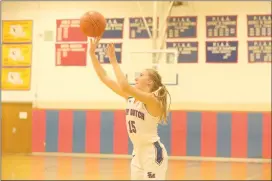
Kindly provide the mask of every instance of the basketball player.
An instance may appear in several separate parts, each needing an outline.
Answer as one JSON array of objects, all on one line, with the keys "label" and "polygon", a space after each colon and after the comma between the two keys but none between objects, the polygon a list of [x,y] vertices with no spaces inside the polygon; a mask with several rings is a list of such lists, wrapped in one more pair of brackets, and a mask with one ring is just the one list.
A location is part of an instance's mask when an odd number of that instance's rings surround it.
[{"label": "basketball player", "polygon": [[164,85],[162,84],[160,75],[153,69],[145,69],[138,78],[135,79],[136,83],[135,87],[130,86],[125,76],[122,72],[116,60],[115,49],[113,44],[109,44],[107,51],[107,54],[113,67],[118,82],[116,82],[110,79],[106,74],[96,57],[95,52],[96,47],[99,41],[99,37],[91,41],[90,55],[92,60],[93,66],[100,80],[116,93],[125,98],[127,102],[126,119],[127,130],[134,147],[133,158],[131,164],[131,180],[165,180],[168,164],[168,157],[167,152],[164,146],[160,141],[160,138],[157,133],[157,127],[159,122],[167,122],[167,96],[169,93]]}]

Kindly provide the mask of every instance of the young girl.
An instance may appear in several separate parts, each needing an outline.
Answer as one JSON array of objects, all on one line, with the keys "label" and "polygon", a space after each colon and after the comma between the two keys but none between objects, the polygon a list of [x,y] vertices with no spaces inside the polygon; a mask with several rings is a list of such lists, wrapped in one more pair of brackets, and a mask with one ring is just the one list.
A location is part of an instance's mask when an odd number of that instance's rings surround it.
[{"label": "young girl", "polygon": [[107,51],[107,54],[113,67],[114,72],[117,79],[117,83],[109,78],[100,64],[95,54],[95,50],[100,38],[97,38],[91,41],[90,55],[91,57],[93,66],[100,80],[117,94],[125,98],[127,102],[126,115],[126,122],[128,134],[133,144],[134,149],[133,154],[133,158],[131,164],[131,180],[165,180],[168,164],[168,157],[167,152],[164,146],[160,141],[160,138],[157,133],[157,127],[160,122],[167,122],[167,94],[170,97],[169,93],[164,85],[162,84],[161,77],[158,72],[152,69],[147,69],[142,72],[139,77],[135,79],[135,87],[132,87],[128,82],[125,75],[122,72],[116,60],[115,49],[113,44],[109,44]]}]

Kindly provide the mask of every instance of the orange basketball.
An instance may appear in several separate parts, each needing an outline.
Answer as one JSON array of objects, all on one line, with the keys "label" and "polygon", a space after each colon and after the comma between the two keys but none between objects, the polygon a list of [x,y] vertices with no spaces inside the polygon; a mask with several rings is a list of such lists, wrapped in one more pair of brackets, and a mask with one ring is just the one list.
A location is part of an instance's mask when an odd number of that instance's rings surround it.
[{"label": "orange basketball", "polygon": [[83,15],[80,19],[80,26],[81,30],[86,36],[91,37],[95,37],[102,36],[105,30],[106,26],[106,21],[104,17],[101,13],[94,11],[90,11],[83,14]]}]

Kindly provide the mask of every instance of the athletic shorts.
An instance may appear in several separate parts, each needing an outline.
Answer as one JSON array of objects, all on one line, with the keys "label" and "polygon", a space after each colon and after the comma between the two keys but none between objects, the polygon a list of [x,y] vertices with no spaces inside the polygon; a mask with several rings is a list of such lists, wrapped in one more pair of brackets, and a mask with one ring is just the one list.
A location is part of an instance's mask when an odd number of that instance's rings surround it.
[{"label": "athletic shorts", "polygon": [[168,166],[168,155],[166,150],[164,146],[161,142],[157,141],[152,144],[138,148],[136,148],[131,163],[131,180],[165,180]]}]

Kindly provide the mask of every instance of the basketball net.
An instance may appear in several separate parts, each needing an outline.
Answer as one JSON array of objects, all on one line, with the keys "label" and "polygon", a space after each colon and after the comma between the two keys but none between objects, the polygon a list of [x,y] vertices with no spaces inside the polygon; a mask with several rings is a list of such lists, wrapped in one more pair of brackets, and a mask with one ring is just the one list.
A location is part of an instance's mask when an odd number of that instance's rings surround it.
[{"label": "basketball net", "polygon": [[140,75],[139,74],[139,73],[148,68],[154,69],[158,71],[162,77],[162,80],[164,84],[174,84],[176,81],[176,67],[178,55],[178,53],[176,49],[164,49],[160,50],[140,51],[134,51],[129,53],[128,61],[129,65],[127,65],[128,69],[129,69],[127,73],[129,83],[133,84],[135,82],[135,78]]}]

